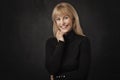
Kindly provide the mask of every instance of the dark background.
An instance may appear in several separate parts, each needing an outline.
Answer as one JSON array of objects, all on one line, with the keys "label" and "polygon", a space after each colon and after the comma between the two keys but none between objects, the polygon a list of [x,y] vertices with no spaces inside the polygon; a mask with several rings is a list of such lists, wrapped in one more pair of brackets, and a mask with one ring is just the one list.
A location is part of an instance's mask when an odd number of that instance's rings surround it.
[{"label": "dark background", "polygon": [[103,0],[5,0],[0,2],[1,4],[1,11],[2,15],[1,16],[0,39],[0,53],[1,57],[0,68],[1,75],[0,79],[5,80],[47,80],[48,78],[48,73],[45,68],[44,64],[45,60],[45,45],[46,39],[50,36],[52,36],[52,28],[51,13],[54,6],[61,1],[67,1],[73,5],[76,9],[80,18],[80,21],[85,34],[90,38],[91,42],[92,49],[91,60],[92,62],[88,80],[111,80],[109,79],[115,80],[115,79],[119,80],[120,74],[120,60],[119,43],[120,37],[119,39],[120,34],[119,33],[119,20],[119,4],[115,0],[111,1]]}]

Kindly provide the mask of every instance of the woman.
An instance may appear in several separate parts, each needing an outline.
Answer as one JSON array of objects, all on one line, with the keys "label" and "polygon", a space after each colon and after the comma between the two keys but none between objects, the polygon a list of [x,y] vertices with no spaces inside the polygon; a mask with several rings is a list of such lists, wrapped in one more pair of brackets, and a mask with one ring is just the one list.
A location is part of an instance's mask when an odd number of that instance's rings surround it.
[{"label": "woman", "polygon": [[79,22],[79,18],[77,13],[75,9],[70,4],[65,2],[60,2],[62,3],[57,4],[53,10],[52,16],[53,26],[53,32],[54,36],[50,38],[46,41],[46,59],[45,64],[46,68],[50,75],[50,79],[53,80],[86,80],[88,75],[89,68],[90,62],[90,42],[88,38],[88,37],[85,36],[82,30]]}]

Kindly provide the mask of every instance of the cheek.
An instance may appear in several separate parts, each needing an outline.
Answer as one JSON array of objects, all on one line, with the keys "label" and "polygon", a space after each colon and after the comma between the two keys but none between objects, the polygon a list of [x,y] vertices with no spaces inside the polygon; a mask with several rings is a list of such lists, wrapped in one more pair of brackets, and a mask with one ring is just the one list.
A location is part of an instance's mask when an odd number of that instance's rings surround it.
[{"label": "cheek", "polygon": [[72,26],[72,22],[73,21],[69,20],[66,22],[71,26]]},{"label": "cheek", "polygon": [[57,21],[55,22],[58,27],[60,24],[60,23],[61,22]]}]

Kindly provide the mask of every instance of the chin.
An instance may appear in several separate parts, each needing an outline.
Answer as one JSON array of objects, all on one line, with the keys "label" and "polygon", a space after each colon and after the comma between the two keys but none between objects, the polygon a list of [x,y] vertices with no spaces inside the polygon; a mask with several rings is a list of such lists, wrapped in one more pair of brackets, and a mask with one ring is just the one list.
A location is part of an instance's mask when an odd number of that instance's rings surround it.
[{"label": "chin", "polygon": [[68,30],[62,30],[62,32],[66,33],[70,31]]}]

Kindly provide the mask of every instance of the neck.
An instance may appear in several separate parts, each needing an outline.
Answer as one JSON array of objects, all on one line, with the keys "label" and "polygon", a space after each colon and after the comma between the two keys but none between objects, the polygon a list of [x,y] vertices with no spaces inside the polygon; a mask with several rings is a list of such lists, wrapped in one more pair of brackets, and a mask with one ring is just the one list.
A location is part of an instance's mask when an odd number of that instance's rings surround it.
[{"label": "neck", "polygon": [[63,35],[66,36],[70,34],[72,31],[73,33],[73,29],[70,30]]},{"label": "neck", "polygon": [[64,37],[67,41],[68,40],[72,39],[75,34],[73,29],[72,29],[64,35]]}]

